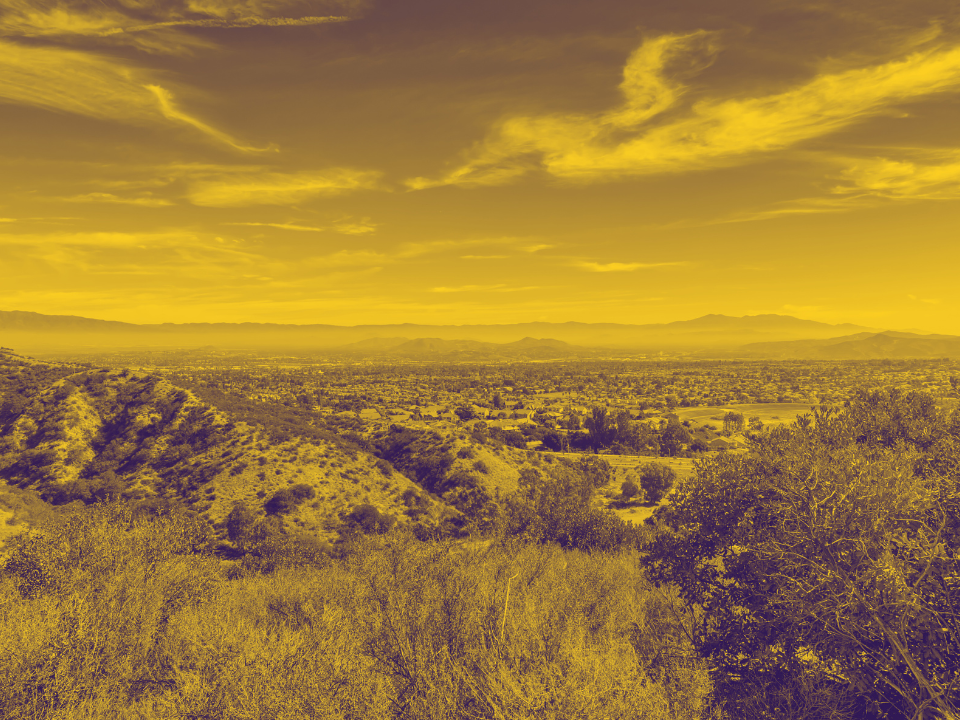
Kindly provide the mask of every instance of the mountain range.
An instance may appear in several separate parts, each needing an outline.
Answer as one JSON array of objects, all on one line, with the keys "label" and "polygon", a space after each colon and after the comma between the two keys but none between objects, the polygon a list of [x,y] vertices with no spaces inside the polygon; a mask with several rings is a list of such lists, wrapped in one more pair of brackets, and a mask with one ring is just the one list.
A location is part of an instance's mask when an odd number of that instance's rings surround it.
[{"label": "mountain range", "polygon": [[[773,314],[736,317],[712,314],[686,321],[646,324],[588,323],[573,322],[559,323],[540,322],[487,325],[437,325],[409,324],[344,326],[324,324],[223,323],[137,324],[70,316],[45,315],[26,311],[0,311],[0,344],[27,354],[66,350],[78,352],[120,348],[193,348],[202,345],[251,349],[330,349],[394,351],[408,341],[468,341],[506,345],[541,338],[584,348],[632,349],[637,351],[719,349],[731,349],[748,343],[824,339],[859,333],[877,333],[883,330],[850,324],[831,324]],[[469,352],[469,346],[461,346],[460,352]]]}]

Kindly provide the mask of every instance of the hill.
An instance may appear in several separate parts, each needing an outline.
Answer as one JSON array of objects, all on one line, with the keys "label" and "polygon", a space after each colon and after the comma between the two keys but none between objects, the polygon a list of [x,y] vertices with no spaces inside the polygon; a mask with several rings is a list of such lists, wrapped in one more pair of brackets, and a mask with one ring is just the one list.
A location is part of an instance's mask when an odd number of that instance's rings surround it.
[{"label": "hill", "polygon": [[855,360],[960,357],[960,336],[940,335],[935,334],[925,335],[904,332],[886,331],[877,333],[867,332],[827,339],[807,339],[798,341],[754,343],[743,346],[740,350],[741,355],[787,359]]},{"label": "hill", "polygon": [[596,349],[575,346],[559,340],[526,337],[518,341],[507,343],[494,343],[471,340],[447,340],[440,338],[418,338],[410,340],[403,338],[372,338],[336,348],[332,352],[358,357],[378,357],[382,358],[399,357],[414,359],[443,359],[449,361],[508,360],[549,359],[569,357],[592,356],[598,354]]},{"label": "hill", "polygon": [[[258,516],[276,515],[286,529],[302,531],[327,540],[336,540],[350,515],[363,506],[426,530],[458,535],[486,505],[515,490],[523,467],[547,462],[536,452],[507,447],[497,439],[453,427],[419,430],[390,428],[368,431],[332,420],[330,425],[304,411],[240,399],[211,388],[182,388],[157,375],[127,370],[94,370],[22,360],[5,354],[0,361],[0,486],[32,492],[48,504],[91,503],[119,496],[140,500],[158,500],[187,506],[219,529],[222,540],[225,520],[237,502],[242,502]],[[288,500],[294,490],[300,501]]]},{"label": "hill", "polygon": [[[24,353],[33,353],[69,350],[75,352],[124,347],[194,347],[209,345],[240,348],[296,348],[333,349],[378,339],[435,338],[439,340],[507,344],[523,342],[528,338],[551,338],[555,341],[583,347],[643,350],[717,348],[731,348],[751,342],[831,338],[839,335],[878,330],[849,324],[834,325],[781,315],[762,315],[739,317],[708,315],[691,320],[649,324],[584,323],[575,322],[557,323],[540,322],[493,325],[430,325],[408,324],[343,326],[320,324],[222,323],[138,324],[98,320],[73,316],[53,316],[21,311],[0,311],[0,343]],[[361,345],[353,350],[389,349],[388,344],[377,341],[372,348]]]}]

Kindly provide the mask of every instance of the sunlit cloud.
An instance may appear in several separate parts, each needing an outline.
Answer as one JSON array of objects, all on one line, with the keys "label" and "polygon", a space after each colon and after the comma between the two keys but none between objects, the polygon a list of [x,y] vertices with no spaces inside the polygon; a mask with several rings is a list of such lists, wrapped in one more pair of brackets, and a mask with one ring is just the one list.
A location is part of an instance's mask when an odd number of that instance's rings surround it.
[{"label": "sunlit cloud", "polygon": [[650,263],[628,263],[616,262],[604,263],[584,261],[574,262],[574,266],[593,272],[631,272],[640,269],[645,269],[659,267],[684,265],[684,262]]},{"label": "sunlit cloud", "polygon": [[202,133],[242,152],[254,152],[277,151],[276,147],[272,145],[264,148],[259,148],[242,144],[237,141],[227,134],[183,112],[176,107],[171,93],[163,87],[153,84],[147,84],[146,89],[156,97],[161,112],[164,117],[171,120],[181,122],[194,127]]},{"label": "sunlit cloud", "polygon": [[538,252],[542,250],[550,249],[556,246],[548,244],[537,244],[519,248],[524,252],[530,253],[534,253]]},{"label": "sunlit cloud", "polygon": [[503,259],[511,257],[507,255],[462,255],[460,259],[473,260]]},{"label": "sunlit cloud", "polygon": [[840,194],[864,194],[893,199],[960,199],[960,150],[951,149],[941,152],[941,162],[927,162],[874,158],[851,161],[842,174],[848,183],[834,188],[834,192]]},{"label": "sunlit cloud", "polygon": [[351,235],[361,235],[376,232],[378,225],[365,218],[358,222],[340,222],[333,225],[332,228],[336,233]]},{"label": "sunlit cloud", "polygon": [[[183,29],[202,28],[291,27],[343,22],[353,18],[349,15],[315,15],[318,4],[277,0],[266,2],[204,2],[196,0],[148,0],[90,3],[74,0],[0,0],[0,34],[19,37],[46,37],[69,39],[74,37],[99,38],[125,43],[150,52],[178,53],[197,47],[212,47],[210,42],[178,31]],[[353,11],[363,8],[361,3],[334,2],[325,4],[330,10]],[[296,6],[314,11],[314,14],[299,14]]]},{"label": "sunlit cloud", "polygon": [[264,227],[269,227],[287,230],[313,232],[325,232],[326,228],[320,227],[316,227],[285,223],[244,222],[228,222],[223,225],[243,226]]},{"label": "sunlit cloud", "polygon": [[218,179],[196,181],[189,189],[188,198],[194,205],[217,207],[233,207],[263,204],[290,205],[315,197],[339,195],[350,191],[377,188],[380,173],[343,168],[333,168],[323,171],[306,171],[295,173],[263,172],[254,174],[242,174],[226,175]]},{"label": "sunlit cloud", "polygon": [[3,217],[5,218],[0,218],[0,222],[15,222],[18,221],[14,218],[7,218]]},{"label": "sunlit cloud", "polygon": [[[677,79],[709,64],[718,50],[714,35],[702,32],[683,35],[667,35],[645,42],[628,60],[620,88],[625,100],[621,106],[599,115],[565,114],[511,117],[502,121],[463,166],[439,180],[419,178],[407,182],[412,190],[446,184],[469,185],[501,184],[537,167],[557,177],[585,181],[614,179],[618,177],[680,172],[733,165],[825,135],[888,110],[892,106],[960,86],[960,47],[937,48],[916,52],[904,58],[865,67],[821,73],[809,81],[782,92],[753,98],[717,98],[700,100],[683,110],[680,103],[686,87]],[[657,122],[667,108],[672,111],[668,119]],[[687,62],[682,73],[675,68],[682,61]]]},{"label": "sunlit cloud", "polygon": [[454,287],[449,287],[443,286],[431,288],[430,292],[439,293],[481,292],[519,292],[540,289],[540,286],[509,287],[504,284],[495,284],[491,285],[466,285]]},{"label": "sunlit cloud", "polygon": [[62,198],[61,199],[68,202],[97,203],[101,202],[105,203],[128,204],[149,207],[156,207],[169,206],[175,204],[171,201],[163,198],[149,197],[145,196],[139,197],[122,197],[111,193],[97,192],[93,192],[80,195]]},{"label": "sunlit cloud", "polygon": [[197,119],[177,108],[170,91],[149,81],[146,71],[95,54],[50,47],[27,47],[0,40],[0,96],[15,103],[103,119],[140,124],[154,124],[172,121],[191,126],[210,138],[246,152],[259,150],[234,140],[227,134]]},{"label": "sunlit cloud", "polygon": [[304,265],[313,268],[324,268],[366,266],[380,266],[392,261],[391,257],[382,253],[366,250],[351,251],[346,249],[331,254],[311,257],[303,261]]}]

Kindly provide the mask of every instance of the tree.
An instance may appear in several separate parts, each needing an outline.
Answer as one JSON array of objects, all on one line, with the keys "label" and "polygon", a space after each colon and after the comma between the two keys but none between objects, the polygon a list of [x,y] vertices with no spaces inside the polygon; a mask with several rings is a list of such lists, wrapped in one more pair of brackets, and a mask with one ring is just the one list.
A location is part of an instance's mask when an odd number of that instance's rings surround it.
[{"label": "tree", "polygon": [[724,415],[724,432],[727,434],[731,434],[743,430],[744,426],[744,418],[743,414],[730,411]]},{"label": "tree", "polygon": [[811,421],[776,428],[757,437],[752,455],[722,455],[703,462],[658,517],[674,531],[659,535],[643,561],[656,582],[674,582],[689,605],[703,610],[694,640],[700,654],[713,664],[716,692],[734,717],[763,717],[756,708],[804,703],[812,686],[833,705],[851,704],[854,717],[957,717],[956,689],[960,683],[960,615],[956,600],[960,564],[960,435],[926,395],[893,391],[859,393],[844,412],[818,407]]},{"label": "tree", "polygon": [[590,443],[595,452],[609,444],[612,435],[615,430],[610,421],[607,408],[603,407],[593,407],[591,417],[588,417],[585,424],[590,435]]},{"label": "tree", "polygon": [[672,487],[676,479],[676,474],[671,468],[663,464],[650,462],[639,467],[638,472],[640,480],[640,485],[648,502],[657,503],[667,494]]},{"label": "tree", "polygon": [[641,488],[636,485],[633,481],[628,479],[623,482],[621,486],[621,497],[624,502],[628,502],[632,501],[637,502],[642,502],[645,496]]},{"label": "tree", "polygon": [[690,444],[692,440],[688,432],[678,422],[669,422],[661,433],[659,441],[661,454],[665,456],[675,456],[680,453],[684,445]]}]

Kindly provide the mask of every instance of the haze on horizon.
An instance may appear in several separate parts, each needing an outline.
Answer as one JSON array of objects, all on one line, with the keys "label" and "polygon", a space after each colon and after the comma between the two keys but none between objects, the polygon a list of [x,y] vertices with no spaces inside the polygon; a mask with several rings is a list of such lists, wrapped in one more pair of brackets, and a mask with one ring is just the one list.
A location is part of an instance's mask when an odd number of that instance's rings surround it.
[{"label": "haze on horizon", "polygon": [[809,2],[677,0],[641,4],[620,0],[454,3],[436,0],[0,0],[0,308],[141,323],[242,322],[358,324],[567,322],[662,323],[716,314],[785,314],[819,321],[959,334],[960,111],[960,9],[950,0]]}]

